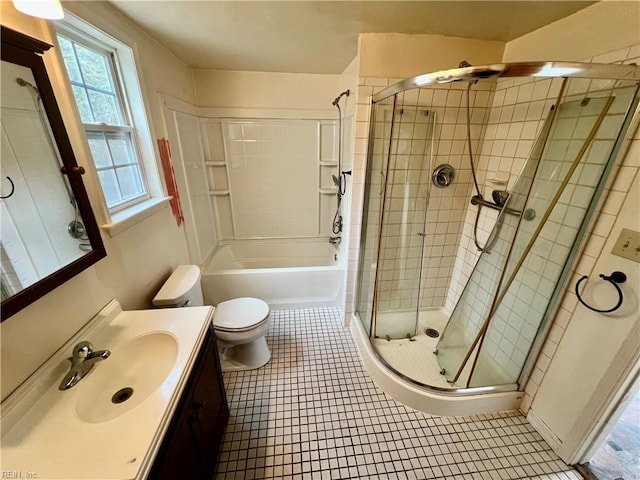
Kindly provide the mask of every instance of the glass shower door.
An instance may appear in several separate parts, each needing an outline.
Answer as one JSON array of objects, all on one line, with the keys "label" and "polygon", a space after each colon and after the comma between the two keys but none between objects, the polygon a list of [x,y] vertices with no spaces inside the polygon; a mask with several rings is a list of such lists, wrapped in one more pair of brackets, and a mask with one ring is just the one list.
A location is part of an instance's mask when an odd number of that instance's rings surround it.
[{"label": "glass shower door", "polygon": [[514,245],[515,254],[511,257],[496,302],[469,386],[476,386],[517,382],[548,310],[552,304],[551,300],[563,283],[562,279],[568,274],[568,263],[589,220],[598,198],[597,192],[604,186],[619,136],[628,117],[626,113],[635,93],[635,86],[628,85],[614,91],[586,92],[584,98],[564,103],[559,110],[557,126],[548,143],[549,147],[527,203],[527,208],[536,211],[538,221],[524,222]]},{"label": "glass shower door", "polygon": [[385,187],[385,174],[389,158],[389,154],[395,97],[391,97],[372,106],[372,111],[369,140],[369,153],[361,233],[357,299],[356,304],[357,313],[368,335],[371,335],[371,328],[374,308],[378,250],[380,238],[379,232],[382,219],[382,206]]},{"label": "glass shower door", "polygon": [[414,105],[402,105],[403,96],[399,95],[374,104],[371,121],[369,153],[361,243],[357,306],[357,311],[370,336],[385,338],[402,338],[415,335],[418,315],[426,211],[430,187],[431,158],[433,142],[434,114],[425,108]]},{"label": "glass shower door", "polygon": [[413,337],[416,333],[420,295],[422,262],[425,236],[425,225],[430,186],[431,156],[434,119],[433,113],[416,105],[402,105],[402,95],[396,102],[385,180],[377,274],[375,314],[375,336],[383,338],[398,338]]},{"label": "glass shower door", "polygon": [[438,358],[448,380],[462,386],[480,386],[510,384],[517,382],[554,296],[557,292],[571,255],[575,250],[606,178],[617,142],[624,130],[628,109],[637,91],[630,83],[615,90],[582,92],[564,100],[557,110],[548,135],[543,131],[492,233],[495,243],[490,255],[482,254],[444,333],[438,345]]}]

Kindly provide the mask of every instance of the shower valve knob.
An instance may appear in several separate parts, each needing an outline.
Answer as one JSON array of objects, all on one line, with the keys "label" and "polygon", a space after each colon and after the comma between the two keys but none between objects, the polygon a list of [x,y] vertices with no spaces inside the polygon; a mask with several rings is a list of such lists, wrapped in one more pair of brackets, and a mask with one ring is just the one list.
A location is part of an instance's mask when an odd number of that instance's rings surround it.
[{"label": "shower valve knob", "polygon": [[455,177],[455,170],[451,165],[447,164],[441,164],[433,171],[432,180],[435,186],[440,188],[444,188],[450,185],[453,181]]}]

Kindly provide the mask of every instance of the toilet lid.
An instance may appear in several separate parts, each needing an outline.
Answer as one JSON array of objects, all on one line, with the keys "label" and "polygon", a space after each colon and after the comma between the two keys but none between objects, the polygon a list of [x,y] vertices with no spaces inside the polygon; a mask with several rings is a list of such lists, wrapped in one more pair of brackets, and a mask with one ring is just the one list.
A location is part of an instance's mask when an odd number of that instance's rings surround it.
[{"label": "toilet lid", "polygon": [[215,329],[215,327],[227,330],[232,329],[246,329],[257,325],[267,318],[269,314],[269,307],[267,303],[260,299],[248,297],[241,297],[219,303],[215,309],[213,317],[213,324]]}]

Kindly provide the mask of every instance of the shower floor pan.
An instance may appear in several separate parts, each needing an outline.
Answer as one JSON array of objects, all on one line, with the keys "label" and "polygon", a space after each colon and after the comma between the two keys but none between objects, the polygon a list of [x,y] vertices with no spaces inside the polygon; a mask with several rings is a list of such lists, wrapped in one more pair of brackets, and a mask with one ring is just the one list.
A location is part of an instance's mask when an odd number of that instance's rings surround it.
[{"label": "shower floor pan", "polygon": [[[518,409],[523,395],[514,384],[496,388],[478,388],[461,391],[462,386],[449,384],[440,372],[441,368],[434,353],[439,339],[427,336],[424,332],[425,328],[434,328],[442,333],[448,320],[448,313],[443,309],[429,309],[419,315],[419,334],[413,337],[414,341],[404,338],[393,339],[377,338],[370,340],[358,317],[354,315],[351,324],[351,331],[364,365],[372,379],[387,393],[397,400],[413,408],[437,415],[452,416],[487,413]],[[383,315],[391,315],[397,327],[402,322],[401,311],[379,315],[378,320],[390,320]],[[403,337],[402,330],[396,330],[397,336]]]},{"label": "shower floor pan", "polygon": [[[442,333],[448,321],[449,314],[444,308],[421,311],[418,320],[418,334],[411,339],[405,338],[387,340],[383,337],[388,334],[391,338],[404,336],[407,330],[413,331],[413,324],[415,320],[415,312],[391,312],[379,314],[377,320],[378,332],[384,334],[372,340],[373,345],[381,360],[398,373],[422,384],[447,389],[453,388],[440,373],[441,368],[434,353],[439,339],[430,337],[425,334],[425,328],[432,328]],[[380,328],[382,325],[395,327]],[[402,329],[403,324],[406,328]]]}]

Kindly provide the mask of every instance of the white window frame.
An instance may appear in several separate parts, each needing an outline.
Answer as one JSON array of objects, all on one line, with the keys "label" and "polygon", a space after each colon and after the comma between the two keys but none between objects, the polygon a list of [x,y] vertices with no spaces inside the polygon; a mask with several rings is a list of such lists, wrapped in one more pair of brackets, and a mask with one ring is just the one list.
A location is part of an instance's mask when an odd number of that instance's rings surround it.
[{"label": "white window frame", "polygon": [[[139,77],[135,48],[113,37],[96,27],[66,11],[65,19],[55,23],[56,33],[75,41],[101,53],[107,53],[112,66],[122,111],[129,126],[118,127],[114,130],[131,132],[133,146],[146,190],[145,194],[109,208],[101,185],[98,181],[105,210],[108,215],[108,223],[102,226],[112,236],[124,230],[159,210],[169,199],[165,194],[160,176],[154,148],[152,133],[145,104],[145,97]],[[83,131],[99,131],[108,132],[115,129],[107,126],[87,124],[83,124]],[[92,154],[86,138],[87,153]],[[77,108],[75,97],[72,104]],[[68,76],[66,68],[63,73]]]}]

